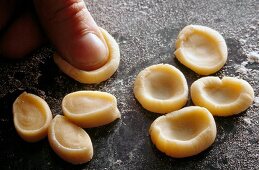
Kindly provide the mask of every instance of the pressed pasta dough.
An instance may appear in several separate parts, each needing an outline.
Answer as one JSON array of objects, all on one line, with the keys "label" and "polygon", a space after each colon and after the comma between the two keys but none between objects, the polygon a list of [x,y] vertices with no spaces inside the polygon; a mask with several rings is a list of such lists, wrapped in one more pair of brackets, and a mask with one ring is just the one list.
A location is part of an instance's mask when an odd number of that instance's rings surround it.
[{"label": "pressed pasta dough", "polygon": [[62,108],[64,115],[68,118],[73,122],[81,127],[85,128],[89,128],[101,126],[110,123],[116,119],[121,117],[121,115],[117,107],[117,101],[115,97],[115,96],[105,92],[95,91],[78,91],[69,94],[64,97],[62,103]]},{"label": "pressed pasta dough", "polygon": [[50,123],[52,119],[52,114],[48,105],[43,99],[33,94],[27,93],[28,92],[23,92],[15,101],[13,104],[13,113],[14,125],[17,132],[21,138],[28,142],[36,142],[47,136],[47,130]]},{"label": "pressed pasta dough", "polygon": [[176,57],[181,63],[195,72],[201,75],[209,75],[218,71],[223,67],[226,62],[228,53],[227,50],[227,46],[225,41],[221,34],[214,30],[210,28],[205,26],[195,25],[187,25],[179,34],[176,43],[176,49],[175,53]]},{"label": "pressed pasta dough", "polygon": [[159,150],[169,156],[177,158],[180,158],[192,156],[198,154],[208,148],[214,141],[216,137],[216,125],[214,119],[212,115],[206,108],[195,106],[189,106],[191,107],[186,107],[159,117],[151,124],[149,131],[152,141]]},{"label": "pressed pasta dough", "polygon": [[[150,111],[163,114],[169,113],[159,117],[151,124],[149,131],[152,141],[159,150],[172,157],[181,158],[195,155],[207,149],[214,141],[216,137],[216,125],[212,114],[218,116],[227,116],[240,113],[246,109],[252,104],[254,97],[254,92],[252,88],[246,81],[229,77],[225,77],[221,80],[216,77],[204,77],[194,82],[191,87],[191,96],[193,101],[197,106],[192,106],[181,109],[186,103],[188,99],[188,88],[186,80],[182,72],[173,66],[166,64],[158,64],[149,67],[140,72],[137,77],[134,84],[134,94],[136,98],[144,108]],[[108,93],[96,91],[78,91],[69,94],[64,97],[62,103],[62,109],[65,116],[58,115],[52,120],[51,112],[46,102],[42,99],[35,95],[26,93],[21,94],[16,100],[13,106],[14,121],[15,127],[19,135],[25,140],[29,142],[34,142],[39,140],[47,135],[47,128],[49,142],[52,148],[62,159],[73,164],[79,164],[87,162],[91,160],[93,156],[93,148],[91,140],[89,136],[82,128],[88,128],[101,126],[110,123],[121,116],[117,106],[117,101],[115,97]],[[189,25],[181,31],[176,42],[176,48],[175,55],[180,62],[200,75],[208,75],[214,73],[222,68],[227,59],[227,47],[224,38],[216,31],[207,27],[195,25]],[[119,65],[120,57],[119,46],[110,34],[105,30],[100,28],[109,49],[109,58],[106,64],[97,70],[89,71],[80,70],[74,67],[61,58],[58,54],[54,54],[54,61],[63,72],[74,79],[82,83],[99,83],[106,80],[113,75]]]},{"label": "pressed pasta dough", "polygon": [[91,140],[89,136],[83,129],[69,121],[66,117],[59,115],[57,115],[52,121],[49,127],[48,134],[48,139],[51,147],[57,155],[61,157],[64,160],[73,164],[80,164],[85,163],[91,160],[93,156],[93,148]]},{"label": "pressed pasta dough", "polygon": [[160,113],[162,114],[170,112],[179,109],[185,105],[187,101],[188,97],[188,88],[186,80],[182,72],[173,66],[168,64],[157,64],[159,65],[154,65],[146,68],[137,75],[134,85],[134,94],[136,98],[144,108],[152,112]]},{"label": "pressed pasta dough", "polygon": [[204,77],[197,80],[191,85],[191,97],[194,104],[199,106],[206,107],[213,115],[218,116],[229,116],[240,113],[245,110],[253,103],[254,97],[254,93],[253,89],[249,83],[244,80],[232,77],[223,77],[222,80],[218,77],[210,76],[208,77]]}]

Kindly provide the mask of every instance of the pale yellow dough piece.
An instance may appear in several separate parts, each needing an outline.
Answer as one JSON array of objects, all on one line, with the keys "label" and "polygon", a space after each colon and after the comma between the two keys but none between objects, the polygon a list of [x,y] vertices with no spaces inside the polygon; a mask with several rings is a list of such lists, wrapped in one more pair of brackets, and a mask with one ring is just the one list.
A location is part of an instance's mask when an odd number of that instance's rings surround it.
[{"label": "pale yellow dough piece", "polygon": [[62,108],[64,115],[68,118],[73,122],[81,127],[86,128],[98,127],[99,126],[105,125],[121,117],[121,115],[117,107],[117,101],[115,97],[111,94],[105,92],[93,91],[79,91],[68,94],[64,97],[62,103]]},{"label": "pale yellow dough piece", "polygon": [[107,44],[109,51],[109,56],[108,60],[106,64],[100,68],[92,71],[86,71],[78,69],[72,66],[56,53],[54,55],[54,61],[62,71],[70,77],[82,83],[90,84],[99,83],[106,80],[112,76],[118,68],[120,60],[120,52],[119,47],[116,41],[107,31],[102,28],[100,28],[100,29]]},{"label": "pale yellow dough piece", "polygon": [[64,160],[73,164],[80,164],[85,163],[91,160],[93,156],[93,148],[91,140],[88,134],[81,128],[69,121],[66,117],[59,115],[57,115],[52,121],[49,127],[48,134],[48,139],[51,147],[57,155],[58,155]]},{"label": "pale yellow dough piece", "polygon": [[206,149],[211,146],[214,141],[216,137],[216,125],[214,119],[212,115],[206,108],[195,106],[189,106],[191,107],[186,107],[177,111],[169,113],[165,115],[159,117],[152,123],[149,131],[152,141],[159,150],[169,156],[176,158],[180,158],[192,156],[198,154]]},{"label": "pale yellow dough piece", "polygon": [[146,68],[138,74],[134,84],[134,94],[136,98],[144,108],[152,112],[160,113],[162,114],[170,112],[179,109],[185,105],[188,99],[188,88],[186,80],[182,72],[173,66],[168,64],[157,64],[159,65],[154,65]]},{"label": "pale yellow dough piece", "polygon": [[191,86],[191,94],[192,100],[195,105],[201,106],[206,108],[215,116],[229,116],[240,113],[245,110],[253,103],[254,97],[254,93],[253,89],[249,83],[244,80],[232,77],[223,77],[222,81],[219,77],[214,77],[210,76],[208,77],[200,78],[194,82]]},{"label": "pale yellow dough piece", "polygon": [[218,71],[223,67],[226,62],[228,54],[226,42],[220,33],[208,27],[197,25],[189,25],[184,28],[179,34],[176,43],[176,49],[175,53],[176,57],[181,63],[195,72],[201,75],[208,75],[214,73]]},{"label": "pale yellow dough piece", "polygon": [[28,142],[36,142],[42,139],[47,136],[48,127],[52,119],[52,114],[48,105],[43,99],[33,94],[27,93],[28,92],[23,92],[15,101],[13,104],[13,115],[14,125],[17,132],[21,138]]}]

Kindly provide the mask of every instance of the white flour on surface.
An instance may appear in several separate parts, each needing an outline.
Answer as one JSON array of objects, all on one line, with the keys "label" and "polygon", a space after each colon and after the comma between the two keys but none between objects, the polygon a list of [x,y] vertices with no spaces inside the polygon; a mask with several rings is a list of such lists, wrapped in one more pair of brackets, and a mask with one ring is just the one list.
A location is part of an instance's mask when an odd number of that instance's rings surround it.
[{"label": "white flour on surface", "polygon": [[255,97],[254,101],[254,105],[257,107],[259,107],[259,97]]},{"label": "white flour on surface", "polygon": [[259,55],[258,51],[254,51],[250,52],[247,56],[247,60],[251,63],[255,63],[253,62],[258,63],[259,63]]},{"label": "white flour on surface", "polygon": [[258,30],[259,26],[259,22],[257,18],[253,18],[251,22],[249,24],[245,24],[241,29],[233,30],[232,34],[240,36],[239,37],[239,42],[241,47],[240,52],[241,50],[241,59],[241,63],[236,62],[234,65],[234,69],[235,75],[230,75],[233,76],[237,76],[237,77],[245,80],[248,81],[253,88],[255,92],[255,98],[252,107],[259,107],[259,84],[258,86],[259,80],[259,69],[258,71],[259,65],[259,34]]}]

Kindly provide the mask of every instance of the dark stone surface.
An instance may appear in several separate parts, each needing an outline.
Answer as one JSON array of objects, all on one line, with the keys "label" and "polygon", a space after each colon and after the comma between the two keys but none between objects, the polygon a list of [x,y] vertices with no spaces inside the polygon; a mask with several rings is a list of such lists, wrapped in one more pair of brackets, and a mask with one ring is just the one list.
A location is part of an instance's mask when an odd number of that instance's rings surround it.
[{"label": "dark stone surface", "polygon": [[[259,169],[259,130],[258,105],[253,105],[246,111],[236,116],[221,118],[215,117],[218,133],[215,143],[208,149],[200,154],[189,158],[181,159],[170,158],[156,149],[150,139],[148,132],[149,127],[153,120],[160,115],[151,113],[142,108],[133,95],[133,83],[137,74],[147,66],[160,63],[169,63],[180,69],[185,75],[189,85],[199,76],[179,63],[173,56],[174,44],[179,31],[188,24],[198,24],[208,26],[221,32],[226,39],[229,51],[228,63],[216,75],[221,76],[235,76],[245,79],[253,86],[256,96],[259,96],[258,84],[259,80],[258,63],[248,63],[245,68],[249,69],[247,74],[241,74],[238,70],[247,59],[247,52],[258,50],[258,2],[254,0],[217,0],[213,1],[199,0],[145,0],[141,1],[135,0],[101,0],[88,2],[88,6],[98,24],[109,31],[119,43],[121,51],[121,63],[117,72],[107,81],[97,85],[85,85],[72,80],[61,72],[54,63],[52,59],[53,49],[48,46],[40,49],[21,61],[13,62],[1,60],[0,67],[0,169],[140,169]],[[86,130],[89,134],[92,140],[94,148],[94,158],[88,163],[76,167],[61,160],[51,149],[46,139],[34,144],[24,142],[17,134],[14,127],[12,117],[12,104],[17,96],[24,91],[31,92],[45,99],[49,105],[54,115],[61,114],[61,100],[66,94],[78,90],[97,90],[104,91],[114,94],[118,100],[118,106],[123,118],[105,126]],[[190,98],[187,105],[192,105]]]}]

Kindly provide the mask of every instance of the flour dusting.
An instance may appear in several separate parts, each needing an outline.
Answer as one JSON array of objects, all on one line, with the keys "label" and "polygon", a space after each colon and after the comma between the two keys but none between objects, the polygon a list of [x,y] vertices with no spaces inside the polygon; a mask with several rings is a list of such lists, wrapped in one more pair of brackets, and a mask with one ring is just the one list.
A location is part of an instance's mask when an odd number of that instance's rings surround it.
[{"label": "flour dusting", "polygon": [[255,97],[254,101],[254,105],[257,107],[259,107],[259,96],[257,97]]},{"label": "flour dusting", "polygon": [[255,63],[253,62],[258,63],[259,63],[259,55],[258,51],[254,51],[250,52],[247,56],[247,60],[252,63]]}]

